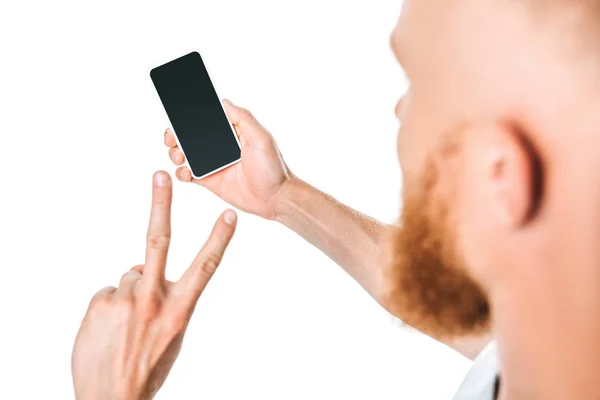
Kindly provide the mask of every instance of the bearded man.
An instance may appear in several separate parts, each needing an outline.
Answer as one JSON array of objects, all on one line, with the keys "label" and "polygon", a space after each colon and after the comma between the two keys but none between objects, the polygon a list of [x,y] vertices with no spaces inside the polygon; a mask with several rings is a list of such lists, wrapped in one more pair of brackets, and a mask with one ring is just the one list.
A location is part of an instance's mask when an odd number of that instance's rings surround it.
[{"label": "bearded man", "polygon": [[[592,0],[520,1],[482,0],[445,1],[406,0],[398,23],[392,34],[392,47],[411,85],[395,110],[401,123],[398,141],[398,153],[403,175],[403,209],[397,226],[386,226],[340,203],[295,176],[284,161],[271,134],[247,111],[225,101],[225,109],[242,145],[242,162],[202,180],[195,180],[187,167],[178,167],[176,178],[203,186],[238,209],[284,224],[328,255],[364,287],[386,309],[407,324],[443,342],[476,361],[455,399],[598,399],[600,368],[600,191],[600,119],[600,2]],[[78,399],[105,393],[105,398],[150,398],[158,390],[173,363],[195,302],[221,259],[235,226],[235,214],[228,210],[219,220],[210,239],[182,280],[176,283],[164,281],[164,267],[170,232],[171,180],[165,172],[156,173],[146,263],[125,274],[119,289],[107,288],[95,296],[80,332],[73,356],[73,373]],[[170,130],[164,140],[175,165],[186,162]]]}]

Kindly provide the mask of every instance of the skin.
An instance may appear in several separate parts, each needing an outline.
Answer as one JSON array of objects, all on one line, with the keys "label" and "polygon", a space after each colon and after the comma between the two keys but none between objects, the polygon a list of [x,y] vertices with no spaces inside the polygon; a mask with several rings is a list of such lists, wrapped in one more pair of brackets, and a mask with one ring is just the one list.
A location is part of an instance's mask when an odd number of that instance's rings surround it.
[{"label": "skin", "polygon": [[[600,212],[599,141],[600,69],[597,44],[593,38],[585,2],[554,2],[548,8],[533,2],[485,0],[443,1],[405,0],[403,12],[392,34],[392,48],[412,85],[395,110],[401,122],[397,153],[402,167],[405,200],[431,198],[426,208],[407,207],[398,227],[388,227],[343,205],[299,179],[288,169],[270,133],[247,111],[225,101],[226,110],[242,145],[242,162],[205,179],[194,181],[187,166],[177,168],[177,179],[202,185],[239,209],[284,224],[324,252],[356,279],[381,305],[401,319],[410,319],[415,327],[472,357],[490,339],[490,331],[482,334],[482,328],[492,328],[498,343],[501,371],[500,399],[596,399],[600,371],[600,250]],[[112,335],[113,342],[104,344],[103,325],[112,326],[119,313],[115,311],[100,319],[95,330],[81,328],[87,339],[76,344],[73,367],[76,391],[83,396],[99,388],[118,388],[111,398],[136,398],[142,387],[159,388],[145,363],[120,378],[124,356],[116,343],[127,335]],[[411,294],[398,289],[401,279],[390,279],[392,271],[406,277],[410,267],[442,270],[458,289],[443,287],[445,280],[431,280],[429,289]],[[408,307],[422,296],[443,291],[451,298],[453,289],[463,294],[462,302],[437,309]],[[490,306],[481,325],[474,325],[459,315],[479,296]],[[179,166],[186,162],[169,130],[164,139],[172,161]],[[427,221],[427,226],[420,240],[410,228],[409,221]],[[143,340],[141,328],[136,348],[154,348]],[[436,175],[435,184],[423,187],[429,172]],[[450,153],[444,145],[448,139],[456,144]],[[467,284],[474,284],[478,290],[460,291]],[[427,263],[413,257],[412,253],[426,255]],[[103,358],[91,356],[100,345]],[[88,352],[86,364],[75,355]],[[434,252],[425,239],[435,238]],[[155,354],[166,354],[164,343]],[[164,336],[174,342],[172,332]]]},{"label": "skin", "polygon": [[[224,105],[227,115],[233,126],[242,146],[242,161],[225,170],[200,180],[193,178],[188,166],[180,166],[176,172],[177,178],[184,182],[192,182],[208,189],[235,207],[262,217],[282,223],[319,249],[339,265],[388,311],[392,311],[386,293],[384,267],[381,261],[388,226],[343,204],[294,175],[287,166],[272,136],[253,116],[251,112],[225,100]],[[469,358],[474,358],[489,341],[492,334],[486,333],[458,338],[441,338],[442,342]],[[169,149],[169,156],[176,166],[185,163],[184,155],[178,148],[172,131],[168,128],[165,132],[164,143]]]},{"label": "skin", "polygon": [[[405,0],[403,13],[392,36],[393,48],[412,85],[399,108],[402,124],[398,149],[403,171],[405,197],[418,189],[427,161],[433,159],[440,176],[433,195],[446,200],[455,238],[454,251],[461,261],[445,267],[462,270],[484,290],[491,306],[491,322],[497,337],[501,369],[500,399],[597,399],[597,378],[600,368],[599,260],[599,210],[598,141],[600,86],[597,34],[590,35],[587,2],[553,2],[550,8],[520,2],[480,1],[445,2]],[[439,147],[448,135],[459,144],[453,157],[445,157]],[[423,325],[422,330],[440,327]]]},{"label": "skin", "polygon": [[165,279],[165,269],[171,233],[170,219],[172,192],[172,181],[166,172],[156,172],[153,180],[152,207],[148,231],[145,263],[134,267],[123,275],[118,288],[108,287],[99,291],[92,299],[77,336],[72,357],[72,368],[76,399],[100,400],[151,399],[163,384],[180,350],[184,334],[199,297],[216,270],[235,231],[237,216],[232,210],[228,210],[218,219],[210,236],[190,266],[178,282],[170,282]]}]

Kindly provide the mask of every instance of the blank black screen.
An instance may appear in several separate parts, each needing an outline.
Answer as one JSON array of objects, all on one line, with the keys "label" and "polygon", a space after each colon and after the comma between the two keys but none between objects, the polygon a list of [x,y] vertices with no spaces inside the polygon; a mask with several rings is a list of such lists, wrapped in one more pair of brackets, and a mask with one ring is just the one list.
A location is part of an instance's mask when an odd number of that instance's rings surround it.
[{"label": "blank black screen", "polygon": [[240,149],[238,145],[201,57],[198,52],[193,52],[153,69],[150,75],[194,176],[200,177],[235,161],[240,158]]}]

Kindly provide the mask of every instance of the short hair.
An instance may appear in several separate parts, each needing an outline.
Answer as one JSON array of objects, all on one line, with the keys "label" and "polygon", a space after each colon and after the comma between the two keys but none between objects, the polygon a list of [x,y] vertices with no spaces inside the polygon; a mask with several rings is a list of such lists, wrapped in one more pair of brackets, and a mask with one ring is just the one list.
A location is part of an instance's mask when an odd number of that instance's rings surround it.
[{"label": "short hair", "polygon": [[582,33],[586,33],[596,37],[600,37],[600,0],[526,0],[521,3],[527,6],[535,20],[553,25],[557,27]]},{"label": "short hair", "polygon": [[563,55],[565,60],[576,62],[582,61],[582,59],[593,60],[595,65],[600,59],[600,0],[513,0],[513,5],[524,7],[531,18],[534,28],[548,31],[553,38],[554,50]]}]

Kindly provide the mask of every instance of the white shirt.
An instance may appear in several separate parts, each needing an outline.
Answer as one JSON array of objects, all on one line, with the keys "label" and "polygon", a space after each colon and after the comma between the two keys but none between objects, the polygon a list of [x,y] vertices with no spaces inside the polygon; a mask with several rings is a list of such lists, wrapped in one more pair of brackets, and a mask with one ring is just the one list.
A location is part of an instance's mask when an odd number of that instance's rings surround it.
[{"label": "white shirt", "polygon": [[468,373],[455,396],[453,400],[495,400],[499,380],[499,366],[496,342],[494,341],[485,347],[475,360],[473,366]]}]

